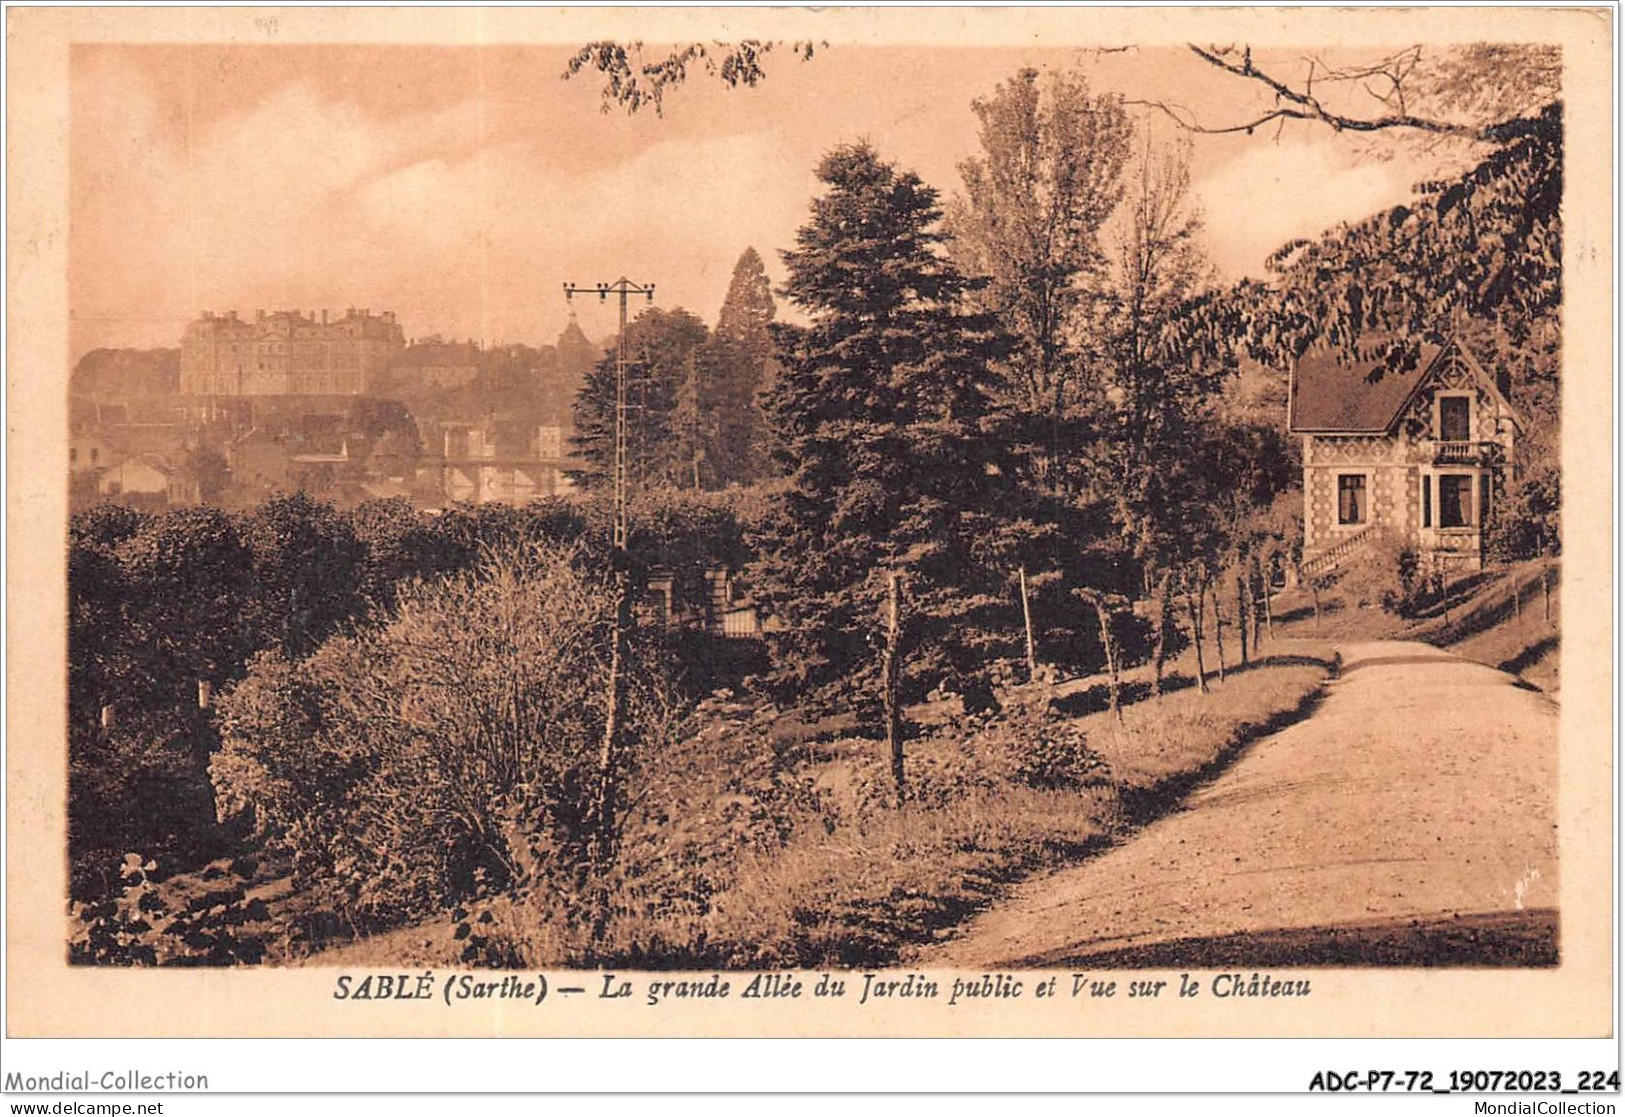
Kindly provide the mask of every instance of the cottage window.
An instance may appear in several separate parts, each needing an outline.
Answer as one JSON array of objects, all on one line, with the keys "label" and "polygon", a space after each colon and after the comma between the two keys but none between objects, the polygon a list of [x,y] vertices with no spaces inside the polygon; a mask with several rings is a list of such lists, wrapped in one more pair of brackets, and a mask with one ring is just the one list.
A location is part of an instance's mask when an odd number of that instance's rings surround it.
[{"label": "cottage window", "polygon": [[1461,475],[1445,474],[1438,477],[1439,495],[1439,523],[1441,528],[1471,527],[1474,521],[1472,502],[1473,479],[1471,475]]},{"label": "cottage window", "polygon": [[1431,478],[1424,474],[1421,479],[1421,527],[1426,528],[1432,527],[1432,491]]},{"label": "cottage window", "polygon": [[1338,524],[1360,524],[1366,522],[1368,514],[1366,487],[1366,477],[1362,474],[1346,474],[1338,476]]},{"label": "cottage window", "polygon": [[1465,396],[1441,396],[1438,401],[1439,431],[1439,439],[1443,441],[1457,441],[1462,442],[1471,440],[1470,423],[1470,400]]}]

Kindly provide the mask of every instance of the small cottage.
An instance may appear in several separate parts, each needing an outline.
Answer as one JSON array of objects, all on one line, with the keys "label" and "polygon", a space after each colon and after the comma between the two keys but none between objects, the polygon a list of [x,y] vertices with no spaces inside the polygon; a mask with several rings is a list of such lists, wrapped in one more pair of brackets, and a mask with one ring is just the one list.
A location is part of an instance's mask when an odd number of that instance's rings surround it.
[{"label": "small cottage", "polygon": [[1485,531],[1513,469],[1516,439],[1522,423],[1507,398],[1504,378],[1492,375],[1459,340],[1423,345],[1410,368],[1391,369],[1383,355],[1391,337],[1362,338],[1356,358],[1326,346],[1311,349],[1296,363],[1289,380],[1289,430],[1303,437],[1304,547],[1303,573],[1310,575],[1357,559],[1360,549],[1384,529],[1394,532],[1414,546],[1425,568],[1437,570],[1476,569],[1483,563]]}]

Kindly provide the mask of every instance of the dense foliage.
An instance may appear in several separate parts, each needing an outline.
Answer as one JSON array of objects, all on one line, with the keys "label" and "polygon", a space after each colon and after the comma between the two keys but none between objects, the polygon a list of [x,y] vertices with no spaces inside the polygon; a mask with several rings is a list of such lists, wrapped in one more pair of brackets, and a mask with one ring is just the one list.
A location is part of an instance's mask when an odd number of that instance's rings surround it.
[{"label": "dense foliage", "polygon": [[942,254],[938,195],[916,175],[887,162],[865,143],[834,149],[817,169],[826,188],[784,259],[790,275],[784,291],[809,319],[808,326],[777,326],[783,368],[766,401],[788,486],[760,541],[762,555],[752,574],[760,598],[785,624],[783,665],[804,679],[822,681],[866,668],[888,571],[906,578],[910,616],[933,627],[929,646],[959,668],[961,620],[993,583],[978,559],[977,542],[1006,506],[998,443],[984,436],[982,424],[991,412],[990,363],[1000,345],[991,317],[962,309],[969,282]]},{"label": "dense foliage", "polygon": [[969,294],[976,305],[995,316],[1010,336],[1010,350],[999,363],[1001,376],[995,392],[1000,420],[998,435],[1009,443],[1013,467],[1032,483],[1054,490],[1075,490],[1085,481],[1081,452],[1100,435],[1090,415],[1101,389],[1098,362],[1101,336],[1097,326],[1109,268],[1105,227],[1122,200],[1132,132],[1121,96],[1093,94],[1082,76],[1072,71],[1053,72],[1042,82],[1036,70],[1025,69],[971,106],[979,121],[981,153],[959,165],[965,192],[948,207],[952,257],[967,274],[986,278],[986,283]]},{"label": "dense foliage", "polygon": [[711,389],[704,403],[712,419],[707,428],[712,440],[706,452],[717,485],[750,484],[769,475],[772,469],[766,423],[759,398],[776,373],[776,352],[770,328],[777,311],[761,257],[754,248],[747,248],[737,262],[712,337],[709,358]]},{"label": "dense foliage", "polygon": [[[293,854],[300,882],[323,892],[355,921],[371,925],[412,920],[484,891],[508,890],[543,873],[555,891],[578,888],[586,872],[589,810],[605,719],[604,688],[614,596],[606,573],[580,549],[554,545],[498,553],[479,568],[435,584],[405,590],[389,622],[333,638],[303,662],[267,651],[219,704],[223,745],[210,767],[226,811],[251,810],[260,831]],[[633,764],[667,736],[676,706],[643,653],[621,668],[631,676],[622,741]]]},{"label": "dense foliage", "polygon": [[[106,888],[119,857],[132,849],[160,858],[166,869],[196,863],[219,842],[206,768],[219,742],[213,717],[199,701],[241,679],[257,655],[295,665],[339,633],[365,631],[388,618],[418,585],[473,572],[492,554],[527,547],[574,544],[603,561],[609,533],[607,509],[592,503],[541,502],[522,508],[462,505],[430,517],[401,500],[373,502],[346,513],[296,494],[239,515],[208,508],[179,509],[153,516],[115,505],[97,506],[72,518],[69,545],[69,657],[70,851],[76,894]],[[701,616],[711,599],[707,570],[739,568],[745,560],[742,528],[730,502],[719,496],[637,501],[632,510],[630,557],[643,581],[656,566],[672,577],[673,607]],[[717,649],[702,640],[670,646],[672,677],[690,688],[738,683],[716,656]]]},{"label": "dense foliage", "polygon": [[[714,333],[695,315],[681,309],[648,308],[628,324],[625,338],[627,447],[629,482],[636,489],[714,490],[753,481],[766,474],[766,431],[757,396],[773,370],[774,350],[768,328],[776,311],[759,255],[747,249],[737,266]],[[613,474],[617,397],[617,356],[612,350],[592,368],[574,402],[575,447],[586,465],[573,476],[590,487],[608,487]]]}]

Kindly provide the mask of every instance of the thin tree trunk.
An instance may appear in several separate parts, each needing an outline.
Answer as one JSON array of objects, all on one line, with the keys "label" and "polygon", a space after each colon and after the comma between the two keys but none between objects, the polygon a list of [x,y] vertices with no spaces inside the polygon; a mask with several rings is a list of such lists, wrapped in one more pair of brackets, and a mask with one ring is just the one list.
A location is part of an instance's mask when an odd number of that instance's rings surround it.
[{"label": "thin tree trunk", "polygon": [[1266,564],[1264,568],[1262,591],[1266,629],[1269,638],[1273,644],[1274,637],[1273,624],[1272,593],[1273,587],[1272,570],[1270,565]]},{"label": "thin tree trunk", "polygon": [[1024,566],[1018,568],[1018,575],[1025,634],[1025,649],[1030,683],[1036,681],[1037,673],[1035,646],[1028,590]]},{"label": "thin tree trunk", "polygon": [[1164,572],[1157,583],[1156,592],[1157,601],[1156,616],[1156,624],[1153,647],[1153,666],[1154,670],[1152,693],[1154,698],[1161,699],[1163,692],[1163,678],[1165,669],[1169,603],[1171,596],[1172,576],[1171,572]]},{"label": "thin tree trunk", "polygon": [[1258,658],[1262,637],[1262,613],[1258,590],[1261,577],[1258,555],[1254,554],[1249,559],[1245,573],[1248,603],[1248,610],[1252,627],[1251,635],[1254,658]]},{"label": "thin tree trunk", "polygon": [[1205,670],[1203,646],[1203,633],[1202,610],[1198,596],[1187,585],[1185,592],[1188,617],[1190,622],[1197,667],[1199,692],[1205,694],[1209,691]]},{"label": "thin tree trunk", "polygon": [[1248,637],[1248,598],[1245,573],[1238,572],[1235,579],[1238,611],[1237,628],[1239,642],[1240,664],[1244,669],[1249,664]]},{"label": "thin tree trunk", "polygon": [[1514,606],[1515,619],[1521,622],[1521,586],[1515,575],[1513,582],[1513,590],[1512,594]]},{"label": "thin tree trunk", "polygon": [[1101,594],[1090,592],[1087,596],[1095,608],[1100,628],[1101,640],[1108,670],[1108,684],[1109,708],[1120,723],[1123,719],[1120,697],[1120,679],[1115,640],[1112,633],[1111,616],[1110,611]]},{"label": "thin tree trunk", "polygon": [[[1216,650],[1219,682],[1224,682],[1226,678],[1226,668],[1223,636],[1224,622],[1220,606],[1220,593],[1215,590],[1212,594]],[[1207,590],[1209,582],[1203,581],[1203,592]]]},{"label": "thin tree trunk", "polygon": [[1541,582],[1543,597],[1543,614],[1545,622],[1550,626],[1551,620],[1551,608],[1550,577],[1552,569],[1549,565],[1542,569]]},{"label": "thin tree trunk", "polygon": [[1314,609],[1315,625],[1315,630],[1317,634],[1321,631],[1321,607],[1320,588],[1318,583],[1313,576],[1310,580],[1310,587]]},{"label": "thin tree trunk", "polygon": [[906,796],[901,707],[899,699],[900,647],[900,598],[899,575],[894,570],[887,574],[887,602],[885,640],[882,663],[882,680],[886,743],[889,751],[897,806],[903,806]]}]

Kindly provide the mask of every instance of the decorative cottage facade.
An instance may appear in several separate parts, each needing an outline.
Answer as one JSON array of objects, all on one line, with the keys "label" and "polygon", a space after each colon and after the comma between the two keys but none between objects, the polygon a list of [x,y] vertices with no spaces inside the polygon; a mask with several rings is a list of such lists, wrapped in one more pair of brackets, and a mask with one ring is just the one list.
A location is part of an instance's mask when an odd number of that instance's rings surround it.
[{"label": "decorative cottage facade", "polygon": [[1324,348],[1312,349],[1297,362],[1289,381],[1289,431],[1303,436],[1304,574],[1312,574],[1354,559],[1359,549],[1383,530],[1394,532],[1415,548],[1425,568],[1476,569],[1483,563],[1485,529],[1515,462],[1516,437],[1522,423],[1508,401],[1504,382],[1491,375],[1459,341],[1422,345],[1414,367],[1401,371],[1388,370],[1379,352],[1389,338],[1362,339],[1357,360]]}]

